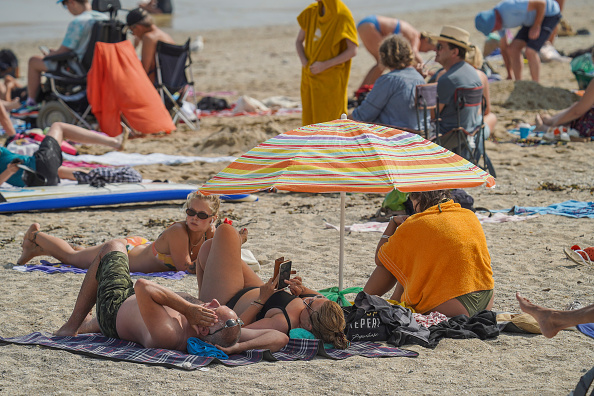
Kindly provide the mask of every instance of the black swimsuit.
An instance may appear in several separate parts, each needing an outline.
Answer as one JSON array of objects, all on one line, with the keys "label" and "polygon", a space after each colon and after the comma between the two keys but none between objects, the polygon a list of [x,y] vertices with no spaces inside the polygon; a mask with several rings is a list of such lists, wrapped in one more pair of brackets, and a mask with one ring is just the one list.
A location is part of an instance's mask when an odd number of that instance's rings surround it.
[{"label": "black swimsuit", "polygon": [[[256,319],[257,320],[263,319],[268,311],[271,309],[276,308],[280,309],[285,317],[288,326],[287,335],[291,329],[291,324],[290,319],[285,309],[288,304],[296,298],[299,298],[282,290],[279,290],[272,295],[266,302],[259,313],[257,314]],[[250,287],[239,290],[227,303],[226,306],[233,309],[242,296],[249,291],[258,288],[256,287]]]}]

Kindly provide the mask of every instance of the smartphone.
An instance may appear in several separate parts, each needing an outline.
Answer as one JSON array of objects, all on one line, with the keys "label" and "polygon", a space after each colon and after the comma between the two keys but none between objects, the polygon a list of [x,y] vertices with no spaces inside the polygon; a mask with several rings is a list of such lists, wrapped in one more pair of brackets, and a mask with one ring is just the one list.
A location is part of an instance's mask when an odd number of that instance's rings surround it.
[{"label": "smartphone", "polygon": [[281,263],[279,267],[279,279],[276,288],[278,290],[282,289],[288,286],[285,282],[285,280],[289,280],[291,276],[291,273],[292,261],[286,261],[282,263]]},{"label": "smartphone", "polygon": [[40,51],[45,55],[48,55],[50,51],[48,47],[43,45],[41,46],[39,46]]}]

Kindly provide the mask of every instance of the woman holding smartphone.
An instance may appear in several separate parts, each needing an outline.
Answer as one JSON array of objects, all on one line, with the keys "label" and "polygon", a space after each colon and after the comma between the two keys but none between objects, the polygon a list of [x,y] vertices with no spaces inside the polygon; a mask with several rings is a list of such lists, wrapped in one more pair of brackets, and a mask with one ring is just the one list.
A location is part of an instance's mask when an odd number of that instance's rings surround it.
[{"label": "woman holding smartphone", "polygon": [[241,260],[241,236],[231,225],[223,224],[217,228],[213,238],[207,241],[200,249],[196,271],[200,300],[206,301],[216,299],[235,311],[248,328],[257,329],[275,329],[288,334],[292,328],[303,328],[313,333],[316,337],[341,349],[348,347],[348,342],[344,333],[345,323],[343,311],[337,303],[329,300],[322,295],[304,286],[298,276],[286,281],[289,291],[275,289],[279,277],[263,282],[246,263]]},{"label": "woman holding smartphone", "polygon": [[[140,272],[187,271],[195,274],[195,262],[202,244],[214,235],[215,226],[221,201],[217,196],[205,196],[198,192],[189,194],[183,208],[186,215],[185,221],[176,222],[163,231],[155,241],[151,243],[144,238],[136,236],[123,239],[127,247],[131,272]],[[17,264],[24,265],[34,257],[46,255],[54,257],[63,263],[80,268],[87,269],[104,245],[99,245],[77,250],[65,241],[57,237],[41,232],[39,224],[34,223],[29,228],[25,235],[22,246],[24,250]],[[247,230],[243,229],[242,234],[243,242],[247,237]]]}]

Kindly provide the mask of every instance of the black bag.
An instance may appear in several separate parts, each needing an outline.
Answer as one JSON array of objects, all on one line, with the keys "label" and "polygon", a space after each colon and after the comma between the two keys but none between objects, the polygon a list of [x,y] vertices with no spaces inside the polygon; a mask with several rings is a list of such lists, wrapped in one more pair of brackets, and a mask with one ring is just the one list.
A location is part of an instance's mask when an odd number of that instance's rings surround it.
[{"label": "black bag", "polygon": [[386,341],[389,337],[387,326],[382,321],[380,317],[380,313],[376,310],[367,311],[354,305],[354,306],[342,308],[345,313],[346,326],[345,330],[347,339],[350,341]]},{"label": "black bag", "polygon": [[475,212],[474,204],[474,200],[472,196],[470,196],[467,192],[462,189],[452,189],[450,192],[452,197],[455,202],[460,204],[462,208],[468,209]]},{"label": "black bag", "polygon": [[213,110],[218,111],[223,110],[231,108],[230,107],[225,99],[216,98],[207,96],[201,99],[197,104],[197,108],[201,110]]}]

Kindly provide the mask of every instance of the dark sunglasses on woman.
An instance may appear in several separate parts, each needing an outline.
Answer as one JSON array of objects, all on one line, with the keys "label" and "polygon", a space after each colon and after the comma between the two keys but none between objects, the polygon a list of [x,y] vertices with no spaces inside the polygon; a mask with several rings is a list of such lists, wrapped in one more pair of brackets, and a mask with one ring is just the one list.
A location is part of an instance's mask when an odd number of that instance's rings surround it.
[{"label": "dark sunglasses on woman", "polygon": [[208,219],[208,218],[213,216],[213,214],[210,214],[210,215],[203,211],[197,212],[192,209],[186,209],[186,214],[191,217],[193,216],[197,216],[198,218],[203,220]]}]

